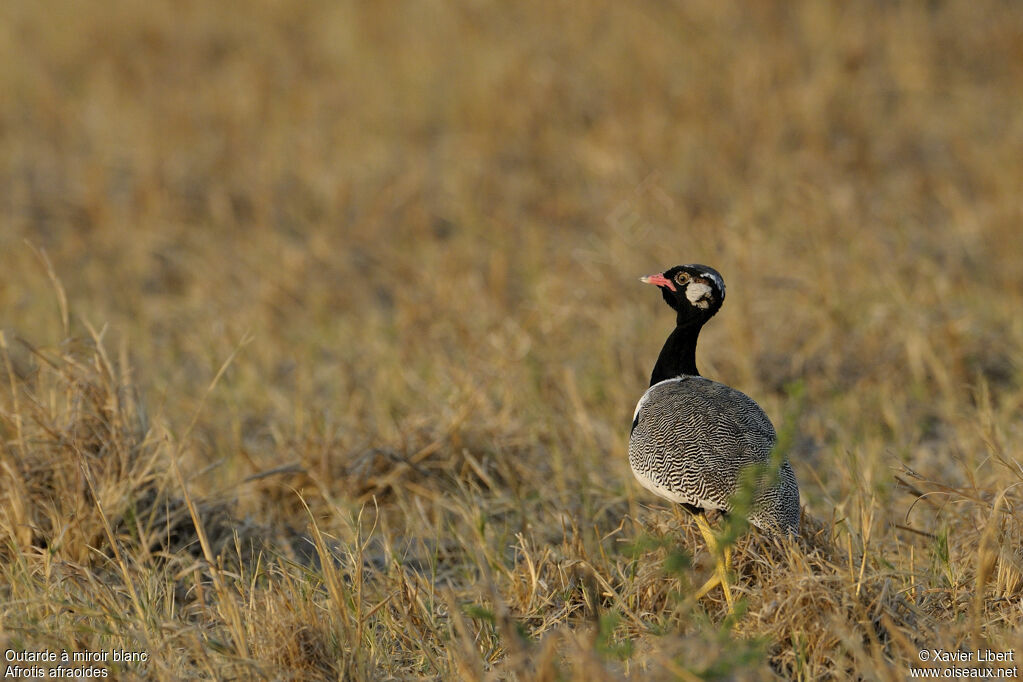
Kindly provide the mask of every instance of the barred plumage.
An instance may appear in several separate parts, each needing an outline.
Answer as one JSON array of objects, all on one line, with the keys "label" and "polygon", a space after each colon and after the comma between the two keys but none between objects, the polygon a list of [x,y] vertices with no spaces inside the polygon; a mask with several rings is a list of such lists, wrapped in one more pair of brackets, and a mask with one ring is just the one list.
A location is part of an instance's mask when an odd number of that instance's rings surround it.
[{"label": "barred plumage", "polygon": [[[738,489],[742,470],[749,465],[768,465],[777,438],[772,424],[760,407],[746,395],[725,385],[697,376],[684,376],[662,381],[649,388],[640,400],[634,418],[629,448],[630,465],[639,482],[650,491],[675,502],[703,509],[731,511],[731,498]],[[799,492],[791,465],[783,460],[777,475],[777,482],[771,485],[771,471],[764,472],[754,492],[748,518],[752,524],[767,531],[797,531],[799,520]]]},{"label": "barred plumage", "polygon": [[775,471],[771,470],[771,452],[778,439],[769,418],[753,400],[739,391],[700,376],[695,365],[695,346],[702,325],[719,310],[724,298],[724,281],[714,269],[700,265],[683,265],[642,280],[660,287],[665,300],[677,313],[676,327],[665,343],[651,376],[651,385],[639,401],[634,416],[629,449],[630,464],[639,482],[653,493],[693,509],[732,511],[731,503],[749,466],[756,475],[749,514],[749,521],[765,531],[797,533],[800,514],[799,491],[791,465],[784,459]]}]

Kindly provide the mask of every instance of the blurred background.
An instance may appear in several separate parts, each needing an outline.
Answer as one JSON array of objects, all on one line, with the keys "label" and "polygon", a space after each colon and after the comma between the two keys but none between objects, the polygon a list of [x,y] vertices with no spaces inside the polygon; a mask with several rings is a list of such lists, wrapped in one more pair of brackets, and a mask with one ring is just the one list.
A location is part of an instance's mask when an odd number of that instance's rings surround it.
[{"label": "blurred background", "polygon": [[[309,434],[345,448],[401,440],[413,424],[434,422],[470,394],[483,396],[478,414],[512,441],[559,435],[580,476],[619,487],[629,478],[624,456],[628,418],[671,323],[670,311],[636,277],[685,261],[718,267],[728,283],[728,303],[706,330],[699,358],[703,373],[753,394],[778,422],[790,381],[810,390],[800,429],[810,467],[854,449],[866,455],[880,486],[890,481],[885,462],[929,457],[980,382],[1019,401],[1023,261],[1019,253],[1023,178],[1023,11],[1014,3],[692,3],[594,4],[406,3],[385,6],[311,1],[146,3],[116,0],[96,9],[79,3],[4,2],[0,32],[0,327],[40,345],[63,338],[58,303],[35,250],[44,250],[69,295],[72,333],[85,321],[126,345],[152,408],[172,421],[186,422],[222,361],[250,337],[201,420],[199,451],[245,469],[305,458]],[[811,472],[802,472],[810,503],[818,496]]]},{"label": "blurred background", "polygon": [[[703,374],[748,392],[794,434],[790,453],[809,512],[826,519],[869,505],[881,520],[905,523],[910,500],[896,490],[893,476],[903,464],[949,481],[1005,478],[988,464],[991,454],[1019,455],[1023,321],[1023,5],[1012,2],[550,2],[358,3],[317,0],[38,2],[5,0],[0,12],[0,320],[17,367],[32,363],[15,338],[56,349],[105,326],[110,353],[124,352],[150,415],[182,433],[222,362],[239,352],[201,412],[188,447],[198,489],[214,494],[273,467],[293,463],[310,478],[288,483],[355,506],[372,495],[446,496],[469,466],[491,505],[500,497],[531,519],[540,508],[613,528],[624,509],[655,502],[633,484],[625,456],[629,419],[673,318],[659,297],[636,278],[686,261],[712,264],[728,282],[728,300],[704,333],[697,360]],[[270,524],[305,524],[300,506],[268,483],[239,497],[239,512]],[[451,455],[396,489],[381,469],[434,443]],[[68,293],[68,330],[45,259]],[[932,531],[941,520],[912,518]]]}]

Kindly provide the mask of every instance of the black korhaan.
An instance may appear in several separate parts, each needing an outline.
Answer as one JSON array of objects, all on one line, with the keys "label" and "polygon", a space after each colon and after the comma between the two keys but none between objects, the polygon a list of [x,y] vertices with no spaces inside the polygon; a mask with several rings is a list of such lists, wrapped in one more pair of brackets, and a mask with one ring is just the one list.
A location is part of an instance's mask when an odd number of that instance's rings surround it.
[{"label": "black korhaan", "polygon": [[[800,515],[799,490],[790,463],[782,460],[776,475],[770,471],[771,452],[777,440],[773,425],[760,407],[742,392],[700,376],[695,363],[696,342],[703,325],[722,307],[726,287],[719,273],[706,265],[690,264],[673,267],[663,273],[642,278],[643,282],[658,286],[666,302],[676,313],[676,327],[667,338],[654,367],[649,387],[639,401],[634,414],[629,447],[630,466],[640,483],[655,494],[684,506],[695,515],[708,544],[715,544],[703,514],[704,510],[732,511],[732,499],[740,487],[745,468],[760,465],[759,485],[755,486],[748,516],[751,523],[764,531],[797,533]],[[719,577],[731,603],[723,566],[719,565]],[[700,594],[718,583],[713,579]]]}]

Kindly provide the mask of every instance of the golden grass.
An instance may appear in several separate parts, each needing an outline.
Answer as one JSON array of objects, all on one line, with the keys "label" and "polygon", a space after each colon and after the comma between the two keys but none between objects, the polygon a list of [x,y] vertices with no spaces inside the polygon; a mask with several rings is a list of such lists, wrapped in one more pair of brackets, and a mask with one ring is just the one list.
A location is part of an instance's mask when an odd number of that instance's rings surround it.
[{"label": "golden grass", "polygon": [[[474,679],[905,679],[921,648],[1020,648],[1023,591],[1022,428],[1023,8],[1014,2],[880,3],[475,3],[331,4],[304,0],[203,3],[40,3],[10,0],[0,6],[0,649],[148,651],[148,662],[106,665],[117,678]],[[775,421],[800,482],[806,513],[800,539],[788,544],[743,534],[733,546],[740,614],[729,620],[719,590],[696,602],[687,598],[714,570],[694,524],[636,486],[625,458],[629,420],[672,316],[636,277],[681,262],[707,262],[725,275],[729,297],[698,350],[701,371],[751,394]]]}]

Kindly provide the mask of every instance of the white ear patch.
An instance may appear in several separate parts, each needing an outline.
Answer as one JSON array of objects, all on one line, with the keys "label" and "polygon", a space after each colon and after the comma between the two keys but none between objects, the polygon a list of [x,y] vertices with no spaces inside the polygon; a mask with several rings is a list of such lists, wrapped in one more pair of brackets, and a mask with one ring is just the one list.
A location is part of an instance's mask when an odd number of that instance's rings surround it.
[{"label": "white ear patch", "polygon": [[690,303],[696,307],[703,309],[709,308],[711,296],[713,290],[709,285],[698,282],[691,282],[686,289],[686,296]]}]

